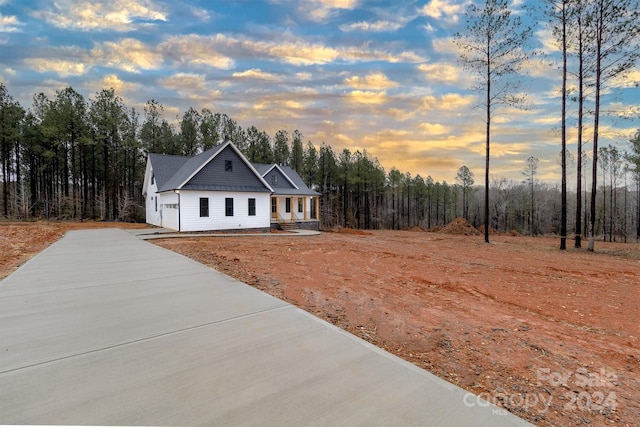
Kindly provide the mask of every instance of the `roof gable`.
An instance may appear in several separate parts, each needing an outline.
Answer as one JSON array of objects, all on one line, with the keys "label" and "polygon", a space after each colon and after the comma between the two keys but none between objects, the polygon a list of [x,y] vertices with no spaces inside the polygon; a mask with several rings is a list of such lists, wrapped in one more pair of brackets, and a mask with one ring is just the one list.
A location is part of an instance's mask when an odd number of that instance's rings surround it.
[{"label": "roof gable", "polygon": [[[276,164],[254,164],[255,169],[260,173],[271,186],[273,189],[275,194],[280,195],[313,196],[321,195],[321,194],[313,190],[309,189],[297,172],[287,166],[280,166]],[[274,176],[278,176],[278,185],[272,184],[271,177]]]},{"label": "roof gable", "polygon": [[298,189],[295,185],[291,180],[282,170],[279,166],[273,165],[263,176],[265,179],[272,187],[275,191],[279,190],[288,189]]},{"label": "roof gable", "polygon": [[[179,166],[177,160],[172,164],[178,167],[172,171],[172,175],[163,183],[158,183],[158,192],[163,192],[182,189],[246,191],[273,191],[267,183],[236,147],[230,142],[225,142],[191,158],[182,157],[183,163]],[[230,160],[234,164],[232,173],[225,172],[224,168],[225,160]],[[220,164],[222,173],[220,174]]]},{"label": "roof gable", "polygon": [[226,190],[249,191],[270,191],[262,178],[250,164],[243,159],[240,153],[233,149],[231,145],[228,145],[222,149],[190,178],[182,187],[183,189],[202,190]]}]

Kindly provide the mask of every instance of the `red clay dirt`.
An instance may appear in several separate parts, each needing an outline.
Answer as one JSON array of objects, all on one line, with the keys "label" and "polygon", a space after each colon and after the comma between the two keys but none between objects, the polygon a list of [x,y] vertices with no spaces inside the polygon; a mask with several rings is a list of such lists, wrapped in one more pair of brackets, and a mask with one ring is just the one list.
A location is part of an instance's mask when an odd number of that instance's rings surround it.
[{"label": "red clay dirt", "polygon": [[[640,421],[640,329],[637,318],[640,305],[640,245],[596,243],[597,254],[573,250],[560,253],[558,239],[492,235],[492,244],[485,244],[482,237],[417,231],[343,231],[308,237],[234,237],[161,240],[154,243],[186,255],[300,307],[451,382],[458,385],[538,425],[638,425]],[[470,395],[462,404],[483,404]]]},{"label": "red clay dirt", "polygon": [[[466,235],[468,227],[460,222],[453,234],[423,232],[419,227],[411,231],[357,231],[325,232],[318,236],[254,236],[205,237],[158,240],[153,242],[188,256],[298,306],[338,326],[488,400],[537,425],[640,425],[640,329],[638,318],[640,303],[640,245],[596,242],[596,253],[571,249],[560,253],[558,239],[491,235],[492,244],[484,244],[482,236]],[[113,225],[101,223],[57,223],[14,224],[0,223],[0,278],[59,237],[65,229]],[[461,404],[474,405],[484,404],[469,394]]]}]

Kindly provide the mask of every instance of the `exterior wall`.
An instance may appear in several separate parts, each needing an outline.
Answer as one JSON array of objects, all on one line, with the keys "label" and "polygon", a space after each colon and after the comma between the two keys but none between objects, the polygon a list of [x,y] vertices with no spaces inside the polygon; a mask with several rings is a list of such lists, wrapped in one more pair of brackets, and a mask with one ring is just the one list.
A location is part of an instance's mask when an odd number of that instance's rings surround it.
[{"label": "exterior wall", "polygon": [[[180,190],[180,231],[195,231],[247,229],[270,229],[270,194],[262,192],[258,193],[250,192],[192,191]],[[200,217],[200,197],[209,199],[209,217]],[[234,198],[234,216],[225,216],[225,198]],[[256,198],[256,216],[248,216],[248,198]]]},{"label": "exterior wall", "polygon": [[[146,223],[157,226],[162,226],[161,199],[155,200],[160,196],[156,193],[157,189],[157,184],[154,179],[153,185],[149,182],[148,186],[146,190],[145,203]],[[157,208],[155,207],[157,202]]]}]

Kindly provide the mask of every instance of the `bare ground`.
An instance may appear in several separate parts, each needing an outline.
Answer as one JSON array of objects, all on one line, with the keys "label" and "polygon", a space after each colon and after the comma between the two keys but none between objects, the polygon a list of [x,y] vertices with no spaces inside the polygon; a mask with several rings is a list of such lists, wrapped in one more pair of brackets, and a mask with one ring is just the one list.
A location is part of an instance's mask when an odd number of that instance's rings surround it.
[{"label": "bare ground", "polygon": [[[484,244],[481,236],[404,231],[359,232],[344,230],[311,237],[278,236],[165,239],[155,243],[186,255],[300,307],[506,409],[538,425],[640,425],[640,245],[596,242],[596,254],[580,250],[557,251],[558,239],[492,235],[492,244]],[[120,223],[0,223],[0,278],[61,236],[66,229],[127,225]],[[470,395],[463,404],[482,404]]]}]

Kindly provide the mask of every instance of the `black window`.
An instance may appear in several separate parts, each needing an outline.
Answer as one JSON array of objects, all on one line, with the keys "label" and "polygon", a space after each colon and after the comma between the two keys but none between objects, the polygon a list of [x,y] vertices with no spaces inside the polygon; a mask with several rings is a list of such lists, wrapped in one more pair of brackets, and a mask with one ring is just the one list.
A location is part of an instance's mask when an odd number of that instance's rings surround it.
[{"label": "black window", "polygon": [[303,204],[304,200],[301,198],[299,198],[298,201],[298,212],[303,212]]},{"label": "black window", "polygon": [[225,215],[228,216],[232,216],[234,215],[233,211],[234,209],[233,205],[235,204],[233,203],[234,199],[232,198],[225,198]]},{"label": "black window", "polygon": [[200,198],[200,217],[209,217],[209,199],[207,198]]},{"label": "black window", "polygon": [[151,184],[152,186],[155,182],[155,177],[154,173],[152,173],[151,178]]},{"label": "black window", "polygon": [[254,198],[249,198],[248,201],[248,215],[251,216],[256,216],[256,199]]},{"label": "black window", "polygon": [[233,166],[233,162],[230,160],[225,160],[225,172],[232,172]]},{"label": "black window", "polygon": [[273,213],[277,213],[277,200],[275,197],[271,199],[271,212]]},{"label": "black window", "polygon": [[[157,196],[155,199],[155,210],[156,212],[158,211],[158,207]],[[153,197],[152,198],[153,200]]]},{"label": "black window", "polygon": [[311,198],[310,204],[311,218],[313,219],[317,219],[316,216],[316,198]]},{"label": "black window", "polygon": [[290,213],[291,211],[291,198],[286,198],[286,210],[285,208],[286,213]]},{"label": "black window", "polygon": [[278,176],[276,175],[272,175],[271,178],[271,184],[273,185],[277,185],[278,183]]}]

